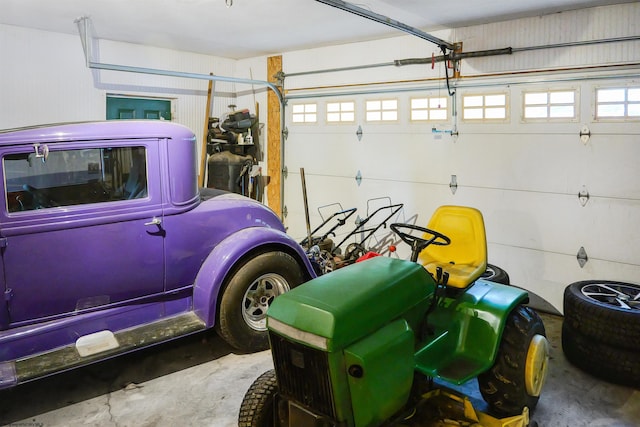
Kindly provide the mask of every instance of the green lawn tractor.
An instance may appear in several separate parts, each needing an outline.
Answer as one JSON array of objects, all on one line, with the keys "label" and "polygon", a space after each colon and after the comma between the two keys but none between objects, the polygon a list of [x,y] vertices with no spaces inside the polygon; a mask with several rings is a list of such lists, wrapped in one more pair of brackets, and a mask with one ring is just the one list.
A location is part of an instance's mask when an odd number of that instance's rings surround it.
[{"label": "green lawn tractor", "polygon": [[[487,252],[483,218],[479,210],[458,206],[441,206],[434,214],[426,228],[408,224],[392,224],[391,229],[412,247],[411,261],[377,256],[314,279],[278,297],[268,309],[267,320],[274,368],[258,378],[247,391],[240,408],[239,427],[339,427],[455,425],[524,427],[529,425],[529,412],[537,404],[546,375],[548,359],[548,344],[543,323],[537,314],[526,305],[528,294],[523,290],[494,283],[480,278],[486,267]],[[468,398],[445,386],[461,385],[475,378],[488,410],[476,410]]]}]

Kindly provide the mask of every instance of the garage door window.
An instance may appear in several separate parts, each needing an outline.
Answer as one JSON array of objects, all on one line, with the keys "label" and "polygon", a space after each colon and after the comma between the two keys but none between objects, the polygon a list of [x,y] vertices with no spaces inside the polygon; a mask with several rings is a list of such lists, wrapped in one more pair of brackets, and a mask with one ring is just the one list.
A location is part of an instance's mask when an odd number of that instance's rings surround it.
[{"label": "garage door window", "polygon": [[448,117],[448,99],[445,97],[425,97],[423,98],[412,98],[410,102],[411,110],[411,121],[419,122],[422,121],[447,121]]},{"label": "garage door window", "polygon": [[577,95],[575,90],[560,90],[556,91],[540,91],[524,92],[523,97],[524,105],[523,109],[524,119],[532,121],[550,121],[556,119],[562,119],[567,120],[576,119],[576,105]]},{"label": "garage door window", "polygon": [[507,118],[507,98],[506,94],[486,94],[484,95],[467,95],[463,96],[463,120],[476,121],[505,121]]},{"label": "garage door window", "polygon": [[308,104],[299,104],[293,105],[292,110],[292,123],[317,123],[317,104],[313,103]]},{"label": "garage door window", "polygon": [[380,100],[370,100],[366,101],[366,120],[369,122],[392,122],[398,120],[398,99],[388,99]]},{"label": "garage door window", "polygon": [[143,198],[147,196],[147,179],[146,152],[144,147],[119,147],[117,148],[103,148],[50,151],[46,157],[37,157],[33,151],[9,154],[3,157],[7,208],[8,212],[26,211],[47,208]]},{"label": "garage door window", "polygon": [[327,110],[327,123],[351,123],[355,122],[355,102],[351,101],[344,102],[331,102],[326,104]]},{"label": "garage door window", "polygon": [[629,87],[625,88],[602,88],[596,90],[596,119],[640,119],[640,88],[636,87]]}]

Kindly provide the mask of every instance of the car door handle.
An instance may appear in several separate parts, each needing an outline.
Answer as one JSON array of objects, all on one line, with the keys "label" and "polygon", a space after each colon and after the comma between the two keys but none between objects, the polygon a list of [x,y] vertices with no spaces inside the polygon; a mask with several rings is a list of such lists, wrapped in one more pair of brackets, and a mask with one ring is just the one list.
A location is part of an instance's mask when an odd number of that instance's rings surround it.
[{"label": "car door handle", "polygon": [[154,217],[151,221],[144,224],[146,226],[150,226],[155,225],[159,226],[162,224],[162,220],[160,218],[156,217]]}]

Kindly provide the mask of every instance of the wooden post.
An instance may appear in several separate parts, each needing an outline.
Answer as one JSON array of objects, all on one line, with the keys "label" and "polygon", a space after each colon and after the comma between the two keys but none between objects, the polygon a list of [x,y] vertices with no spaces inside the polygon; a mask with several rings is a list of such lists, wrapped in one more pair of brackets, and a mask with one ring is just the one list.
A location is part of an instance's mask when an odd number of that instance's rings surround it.
[{"label": "wooden post", "polygon": [[[209,80],[208,84],[207,99],[205,118],[204,126],[204,130],[201,147],[200,169],[198,177],[198,184],[202,186],[202,187],[206,187],[207,183],[204,182],[205,178],[205,172],[207,164],[207,143],[209,128],[209,119],[211,107],[211,103],[213,87],[213,80]],[[213,72],[209,74],[213,77]]]},{"label": "wooden post", "polygon": [[[281,189],[282,172],[281,143],[282,137],[280,104],[276,94],[269,90],[267,101],[267,167],[268,183],[266,190],[268,205],[276,214],[282,218],[282,211],[281,206],[282,198]],[[276,74],[282,71],[282,56],[267,57],[267,74],[269,82],[277,82]]]}]

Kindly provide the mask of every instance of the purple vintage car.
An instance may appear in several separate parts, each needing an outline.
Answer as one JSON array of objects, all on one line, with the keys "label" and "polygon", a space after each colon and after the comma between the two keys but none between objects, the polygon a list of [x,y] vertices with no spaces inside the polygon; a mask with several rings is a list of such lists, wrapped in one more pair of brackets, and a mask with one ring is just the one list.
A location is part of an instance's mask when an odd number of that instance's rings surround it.
[{"label": "purple vintage car", "polygon": [[274,297],[313,277],[314,273],[302,248],[286,234],[280,219],[267,207],[243,196],[212,189],[198,189],[196,171],[196,140],[192,132],[181,125],[159,121],[110,121],[24,128],[0,132],[1,175],[5,193],[0,202],[0,282],[5,295],[0,310],[0,389],[213,327],[230,345],[247,352],[268,348],[264,313]]}]

